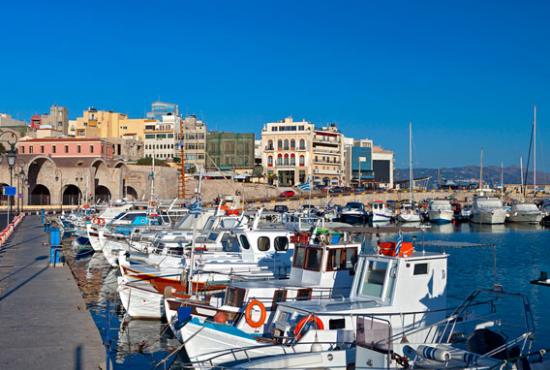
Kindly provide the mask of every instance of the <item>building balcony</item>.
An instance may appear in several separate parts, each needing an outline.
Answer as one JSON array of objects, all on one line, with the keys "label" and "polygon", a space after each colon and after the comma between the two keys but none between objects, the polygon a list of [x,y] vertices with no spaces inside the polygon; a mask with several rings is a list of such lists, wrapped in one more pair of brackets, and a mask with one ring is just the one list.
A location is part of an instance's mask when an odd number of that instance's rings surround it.
[{"label": "building balcony", "polygon": [[264,149],[264,151],[273,151],[275,150],[273,146],[265,146]]}]

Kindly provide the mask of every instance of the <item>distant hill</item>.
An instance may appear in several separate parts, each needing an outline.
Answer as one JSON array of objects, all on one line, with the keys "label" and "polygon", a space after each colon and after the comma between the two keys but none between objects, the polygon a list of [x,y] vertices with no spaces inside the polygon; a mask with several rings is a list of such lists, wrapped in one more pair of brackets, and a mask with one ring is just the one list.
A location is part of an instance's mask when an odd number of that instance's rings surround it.
[{"label": "distant hill", "polygon": [[[479,166],[465,166],[463,167],[443,168],[439,169],[439,175],[442,180],[470,180],[477,181],[479,178]],[[483,181],[492,184],[500,184],[501,170],[500,166],[488,166],[483,168]],[[519,184],[521,180],[520,170],[519,166],[511,166],[503,168],[503,175],[505,184]],[[438,169],[428,168],[416,168],[414,171],[414,178],[432,177],[431,184],[437,183]],[[550,183],[550,173],[541,171],[537,171],[537,184],[546,184]],[[394,175],[396,181],[404,180],[408,180],[408,169],[396,169]],[[527,184],[533,184],[533,174],[531,170],[527,177]]]}]

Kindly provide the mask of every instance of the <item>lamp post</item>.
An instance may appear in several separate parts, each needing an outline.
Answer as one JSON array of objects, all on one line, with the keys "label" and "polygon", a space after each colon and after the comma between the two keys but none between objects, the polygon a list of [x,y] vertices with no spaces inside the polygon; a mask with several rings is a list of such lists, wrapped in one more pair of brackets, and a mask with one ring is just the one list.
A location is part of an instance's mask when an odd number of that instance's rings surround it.
[{"label": "lamp post", "polygon": [[63,186],[62,173],[59,168],[56,168],[55,175],[55,182],[60,181],[60,190],[59,194],[60,198],[60,208],[62,214],[63,212]]},{"label": "lamp post", "polygon": [[23,208],[23,196],[24,192],[22,190],[23,185],[29,184],[23,168],[21,165],[20,168],[18,175],[17,173],[16,175],[18,179],[17,192],[17,207],[18,215],[21,211],[22,206]]}]

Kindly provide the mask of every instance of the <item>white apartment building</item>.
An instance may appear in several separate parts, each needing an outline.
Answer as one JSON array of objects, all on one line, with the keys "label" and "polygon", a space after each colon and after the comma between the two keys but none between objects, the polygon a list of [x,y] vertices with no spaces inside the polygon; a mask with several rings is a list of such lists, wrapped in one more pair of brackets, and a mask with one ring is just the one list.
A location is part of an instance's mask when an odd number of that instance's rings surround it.
[{"label": "white apartment building", "polygon": [[343,137],[334,124],[317,130],[314,124],[304,120],[295,122],[290,116],[281,121],[267,123],[262,131],[261,147],[263,151],[261,155],[262,163],[267,180],[271,183],[277,183],[281,186],[292,186],[305,182],[310,175],[316,184],[330,184],[334,185],[341,184],[344,178],[344,163],[343,158],[344,148]]},{"label": "white apartment building", "polygon": [[177,147],[180,122],[181,118],[172,114],[162,115],[162,121],[155,121],[145,124],[144,135],[144,156],[148,158],[154,158],[162,160],[173,160],[173,158],[179,156],[178,145]]}]

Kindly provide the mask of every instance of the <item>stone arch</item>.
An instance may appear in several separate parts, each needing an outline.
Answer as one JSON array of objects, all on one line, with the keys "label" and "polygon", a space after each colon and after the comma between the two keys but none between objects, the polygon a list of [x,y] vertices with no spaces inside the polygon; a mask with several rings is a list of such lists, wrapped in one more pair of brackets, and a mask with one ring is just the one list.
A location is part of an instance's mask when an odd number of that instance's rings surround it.
[{"label": "stone arch", "polygon": [[95,188],[95,197],[96,203],[109,203],[111,199],[111,191],[105,186],[101,185],[97,185]]},{"label": "stone arch", "polygon": [[68,184],[64,186],[64,189],[62,193],[62,204],[65,205],[79,205],[81,201],[82,197],[82,193],[79,187],[73,184]]},{"label": "stone arch", "polygon": [[126,186],[125,189],[125,197],[130,201],[138,200],[138,194],[135,188],[131,186]]},{"label": "stone arch", "polygon": [[49,205],[51,201],[51,197],[49,189],[45,185],[41,184],[37,184],[33,186],[29,196],[29,205]]},{"label": "stone arch", "polygon": [[56,164],[50,157],[44,156],[35,156],[26,166],[26,170],[28,181],[31,186],[36,185],[37,179],[40,172],[44,164],[44,163],[48,162],[56,168]]}]

